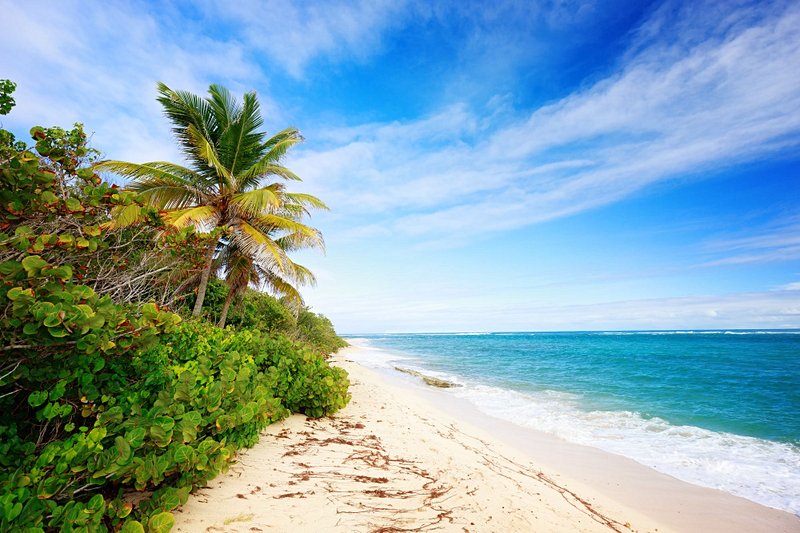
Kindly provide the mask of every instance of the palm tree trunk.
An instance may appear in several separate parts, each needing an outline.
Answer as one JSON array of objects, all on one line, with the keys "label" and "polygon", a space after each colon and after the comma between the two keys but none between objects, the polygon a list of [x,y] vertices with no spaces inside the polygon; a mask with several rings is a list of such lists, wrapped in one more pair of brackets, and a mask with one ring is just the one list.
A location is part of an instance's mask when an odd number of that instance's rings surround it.
[{"label": "palm tree trunk", "polygon": [[217,325],[221,328],[225,327],[228,312],[231,304],[235,298],[236,295],[234,291],[229,288],[229,290],[222,308],[219,320]]},{"label": "palm tree trunk", "polygon": [[216,242],[210,244],[206,254],[206,261],[204,269],[201,274],[196,301],[192,312],[192,316],[199,316],[201,312],[205,296],[206,291],[212,268],[214,254],[216,247]]}]

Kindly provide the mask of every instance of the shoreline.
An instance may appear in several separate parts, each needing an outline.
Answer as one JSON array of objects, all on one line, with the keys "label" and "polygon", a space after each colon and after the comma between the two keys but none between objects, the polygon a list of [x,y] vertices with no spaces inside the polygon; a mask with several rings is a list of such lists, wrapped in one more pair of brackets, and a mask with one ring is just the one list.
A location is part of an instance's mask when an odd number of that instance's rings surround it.
[{"label": "shoreline", "polygon": [[332,362],[351,373],[352,403],[332,418],[312,420],[299,414],[267,428],[257,446],[242,453],[230,471],[210,482],[209,487],[198,490],[176,514],[175,531],[465,531],[800,531],[800,519],[789,513],[769,508],[721,491],[696,486],[659,473],[632,460],[596,449],[571,443],[485,415],[468,403],[428,386],[386,376],[351,360],[361,349],[355,345],[334,355]]}]

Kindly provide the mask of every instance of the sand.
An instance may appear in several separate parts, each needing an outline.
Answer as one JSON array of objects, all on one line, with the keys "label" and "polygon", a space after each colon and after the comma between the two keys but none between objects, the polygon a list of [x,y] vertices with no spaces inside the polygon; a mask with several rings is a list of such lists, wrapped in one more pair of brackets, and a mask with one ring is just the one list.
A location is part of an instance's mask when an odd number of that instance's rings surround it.
[{"label": "sand", "polygon": [[422,531],[482,532],[643,531],[773,531],[800,532],[800,519],[788,513],[764,507],[729,494],[684,483],[619,456],[571,443],[487,417],[438,389],[413,382],[414,377],[387,378],[352,361],[366,355],[353,346],[337,354],[332,361],[350,372],[352,402],[334,417],[314,420],[298,414],[268,428],[255,448],[242,452],[231,469],[191,496],[189,502],[176,512],[176,532],[252,532],[263,531],[308,532],[381,532]]}]

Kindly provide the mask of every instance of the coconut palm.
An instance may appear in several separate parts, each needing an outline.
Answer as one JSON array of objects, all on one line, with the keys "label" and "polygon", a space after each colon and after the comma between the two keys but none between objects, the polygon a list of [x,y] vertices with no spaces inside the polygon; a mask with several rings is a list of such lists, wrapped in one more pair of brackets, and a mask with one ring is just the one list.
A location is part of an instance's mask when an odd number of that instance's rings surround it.
[{"label": "coconut palm", "polygon": [[243,253],[236,246],[224,245],[219,247],[219,252],[216,260],[220,271],[224,271],[228,290],[218,321],[218,327],[224,327],[230,306],[243,291],[249,286],[259,289],[266,289],[278,296],[283,297],[287,305],[298,310],[305,304],[302,297],[295,287],[295,284],[315,284],[316,280],[310,270],[290,260],[289,265],[289,276],[279,276],[276,268],[265,268],[266,265],[256,263],[251,256]]},{"label": "coconut palm", "polygon": [[[205,251],[193,315],[200,315],[218,242],[234,247],[256,265],[283,280],[300,281],[286,252],[297,248],[324,247],[320,231],[301,223],[309,208],[327,208],[320,200],[310,195],[287,192],[283,181],[263,185],[267,179],[301,180],[279,162],[291,147],[303,140],[297,129],[288,128],[269,138],[259,130],[263,123],[255,92],[246,93],[241,104],[223,87],[211,84],[206,99],[185,91],[175,91],[159,82],[158,99],[173,126],[172,130],[189,166],[160,161],[141,164],[109,160],[96,163],[95,168],[100,171],[109,171],[131,179],[128,189],[139,193],[142,200],[161,211],[166,221],[177,228],[192,225],[205,232],[224,227],[225,241],[214,240]],[[123,209],[116,214],[117,224],[124,225],[133,222],[136,211]]]}]

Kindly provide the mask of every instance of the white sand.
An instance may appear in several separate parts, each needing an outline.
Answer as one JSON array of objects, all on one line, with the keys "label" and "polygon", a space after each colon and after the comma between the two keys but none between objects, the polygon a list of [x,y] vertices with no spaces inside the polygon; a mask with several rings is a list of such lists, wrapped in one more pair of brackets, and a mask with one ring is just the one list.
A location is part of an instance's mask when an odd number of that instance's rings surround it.
[{"label": "white sand", "polygon": [[257,446],[242,453],[231,470],[197,492],[176,515],[176,532],[222,531],[357,532],[444,531],[470,532],[609,531],[788,531],[800,532],[800,518],[720,492],[690,485],[613,454],[569,443],[481,415],[443,392],[387,380],[376,373],[348,360],[359,349],[353,346],[333,359],[350,373],[353,401],[335,417],[315,420],[298,415],[267,428]]}]

